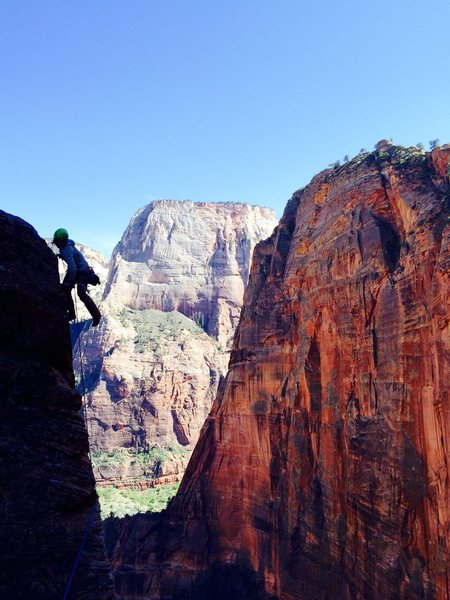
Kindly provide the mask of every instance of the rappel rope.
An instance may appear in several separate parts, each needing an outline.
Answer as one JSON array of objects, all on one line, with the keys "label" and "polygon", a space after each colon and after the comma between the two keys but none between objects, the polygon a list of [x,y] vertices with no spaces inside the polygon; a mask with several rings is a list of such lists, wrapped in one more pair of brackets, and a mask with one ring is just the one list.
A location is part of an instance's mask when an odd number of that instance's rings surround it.
[{"label": "rappel rope", "polygon": [[[96,503],[93,503],[86,525],[84,535],[70,576],[66,587],[64,595],[62,600],[67,600],[74,577],[85,546],[86,541],[91,527],[94,514],[96,507]],[[89,440],[89,421],[87,413],[87,404],[85,378],[83,364],[83,355],[81,349],[81,332],[77,332],[78,334],[77,340],[80,369],[80,393],[82,400],[82,404],[84,412],[84,420]],[[77,299],[75,294],[75,299],[74,306],[77,326],[79,326]],[[92,466],[92,458],[90,445],[88,442],[89,456]]]},{"label": "rappel rope", "polygon": [[[83,362],[83,354],[81,348],[81,332],[76,331],[78,332],[77,340],[79,361],[80,371],[80,394],[82,398],[82,404],[84,415],[84,419],[89,441],[89,421],[87,411],[86,385],[85,380]],[[75,302],[74,302],[76,322],[78,328],[80,322],[78,316],[78,304],[77,299],[75,294]],[[88,444],[90,461],[92,465],[92,457],[91,453],[90,444]]]},{"label": "rappel rope", "polygon": [[63,598],[63,600],[67,600],[71,585],[77,569],[87,538],[92,522],[92,520],[96,506],[95,502],[92,506],[88,520],[86,526],[83,539],[79,550],[68,582],[66,588]]}]

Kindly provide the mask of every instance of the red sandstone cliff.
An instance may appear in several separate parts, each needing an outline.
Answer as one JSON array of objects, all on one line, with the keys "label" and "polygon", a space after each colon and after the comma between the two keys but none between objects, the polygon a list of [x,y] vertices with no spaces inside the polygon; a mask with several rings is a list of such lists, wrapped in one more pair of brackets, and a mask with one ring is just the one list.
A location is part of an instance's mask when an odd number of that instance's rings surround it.
[{"label": "red sandstone cliff", "polygon": [[80,415],[81,401],[73,386],[69,328],[62,309],[56,258],[32,227],[20,219],[0,211],[0,471],[1,475],[0,510],[0,599],[5,600],[62,600],[87,527],[91,523],[85,545],[67,597],[79,600],[109,600],[114,598],[112,581],[103,543],[103,535],[94,480],[88,456],[88,437]]},{"label": "red sandstone cliff", "polygon": [[359,156],[342,167],[324,171],[293,196],[273,237],[257,246],[223,394],[216,399],[175,500],[162,519],[139,516],[114,525],[110,531],[117,590],[121,598],[274,598],[306,600],[450,599],[449,567],[450,321],[449,288],[450,248],[450,146],[427,153],[392,146]]}]

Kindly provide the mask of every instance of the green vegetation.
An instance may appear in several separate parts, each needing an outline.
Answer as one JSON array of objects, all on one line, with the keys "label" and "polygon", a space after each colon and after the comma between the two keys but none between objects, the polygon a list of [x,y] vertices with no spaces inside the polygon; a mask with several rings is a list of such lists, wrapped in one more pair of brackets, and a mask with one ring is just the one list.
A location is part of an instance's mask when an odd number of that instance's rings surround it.
[{"label": "green vegetation", "polygon": [[[379,151],[376,144],[374,152],[368,152],[364,147],[360,150],[359,154],[351,159],[347,154],[344,158],[344,164],[350,163],[352,167],[357,166],[363,162],[369,160],[370,162],[374,158],[384,160],[391,159],[397,162],[401,165],[408,163],[413,164],[420,165],[420,163],[426,164],[428,159],[424,150],[424,145],[420,143],[413,147],[405,147],[396,145],[392,143]],[[439,140],[432,140],[429,147],[432,149],[439,147]],[[336,171],[340,166],[340,161],[327,165]]]},{"label": "green vegetation", "polygon": [[102,519],[106,519],[110,516],[122,517],[144,512],[159,512],[163,510],[171,499],[176,493],[180,483],[174,483],[169,485],[146,489],[147,490],[125,489],[119,489],[112,486],[108,487],[103,487],[97,486],[97,492],[99,497]]},{"label": "green vegetation", "polygon": [[147,465],[151,463],[160,462],[167,460],[172,452],[172,447],[163,448],[154,446],[150,448],[146,451],[141,451],[134,455],[132,462],[142,465]]},{"label": "green vegetation", "polygon": [[167,460],[172,456],[177,455],[182,455],[187,452],[183,447],[169,446],[163,447],[153,446],[145,450],[136,450],[128,448],[116,448],[110,451],[96,450],[91,451],[93,466],[97,468],[107,467],[116,468],[122,467],[126,465],[138,464],[144,471],[144,479],[155,477],[155,472],[159,464]]},{"label": "green vegetation", "polygon": [[[211,339],[197,323],[177,311],[165,312],[154,309],[137,310],[127,309],[123,309],[119,315],[119,318],[123,326],[127,326],[132,325],[137,333],[134,341],[136,353],[142,353],[151,350],[157,355],[163,355],[166,341],[175,341],[182,345],[190,335]],[[198,321],[202,322],[202,315],[198,315]]]},{"label": "green vegetation", "polygon": [[106,467],[104,466],[116,467],[123,466],[131,457],[131,452],[124,448],[117,448],[108,452],[101,450],[93,450],[91,453],[92,458],[92,462],[95,467]]},{"label": "green vegetation", "polygon": [[426,163],[427,159],[425,154],[420,150],[415,147],[406,148],[399,146],[395,146],[395,151],[394,156],[397,161],[402,165],[408,163],[414,164],[415,163]]},{"label": "green vegetation", "polygon": [[[160,486],[143,490],[130,488],[122,489],[112,485],[107,487],[97,486],[97,492],[99,496],[102,518],[113,516],[121,517],[135,514],[139,512],[159,512],[164,509],[169,501],[176,494],[179,484],[175,483],[170,485]],[[158,476],[160,465],[172,456],[187,454],[187,450],[181,447],[172,446],[162,447],[153,446],[145,451],[141,450],[137,452],[133,449],[127,448],[117,448],[108,452],[100,450],[92,451],[92,461],[95,468],[109,467],[118,469],[134,464],[140,467],[141,476],[131,479],[136,484],[151,480]]]}]

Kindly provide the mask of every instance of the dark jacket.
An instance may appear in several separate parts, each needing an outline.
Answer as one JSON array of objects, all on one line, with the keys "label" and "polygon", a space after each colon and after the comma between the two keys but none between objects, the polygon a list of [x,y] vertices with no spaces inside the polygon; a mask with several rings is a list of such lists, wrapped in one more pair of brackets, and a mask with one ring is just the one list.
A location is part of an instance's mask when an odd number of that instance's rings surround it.
[{"label": "dark jacket", "polygon": [[64,278],[63,283],[64,286],[72,286],[76,281],[77,274],[83,271],[89,271],[89,266],[83,255],[75,246],[74,241],[69,239],[65,247],[60,250],[59,256],[67,263],[67,271]]}]

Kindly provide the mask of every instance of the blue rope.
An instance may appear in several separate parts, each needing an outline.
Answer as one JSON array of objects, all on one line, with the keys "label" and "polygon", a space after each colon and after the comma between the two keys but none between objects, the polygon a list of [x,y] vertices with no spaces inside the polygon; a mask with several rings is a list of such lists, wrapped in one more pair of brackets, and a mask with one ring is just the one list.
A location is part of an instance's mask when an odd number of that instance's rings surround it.
[{"label": "blue rope", "polygon": [[[89,441],[89,421],[87,411],[86,386],[83,364],[83,360],[84,356],[81,349],[81,332],[80,332],[77,340],[78,344],[78,348],[80,368],[80,395],[82,398],[82,405],[84,405],[84,419],[85,425]],[[78,315],[78,305],[76,295],[74,304],[76,317],[76,323],[79,327],[80,321]],[[91,464],[92,466],[92,460],[91,447],[89,442],[88,445],[88,451]]]},{"label": "blue rope", "polygon": [[85,530],[84,536],[70,577],[66,587],[66,589],[62,600],[67,600],[68,596],[72,582],[74,577],[85,545],[88,534],[91,526],[92,520],[96,506],[95,501],[92,506],[88,521]]},{"label": "blue rope", "polygon": [[[92,506],[85,530],[83,539],[68,582],[66,588],[63,598],[63,600],[67,600],[71,585],[77,569],[80,559],[82,555],[87,538],[92,522],[93,515],[96,508],[96,502],[94,502]],[[83,397],[84,399],[86,391],[81,348],[81,344],[78,337],[78,345],[80,362],[81,380],[83,391]],[[85,425],[89,436],[87,414],[87,408],[85,404]],[[77,302],[75,297],[75,308],[77,325],[79,325]],[[92,463],[91,451],[89,446],[89,455]]]}]

